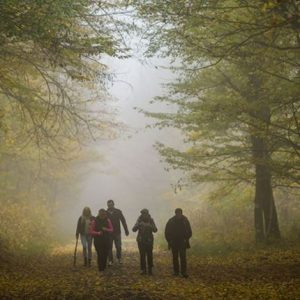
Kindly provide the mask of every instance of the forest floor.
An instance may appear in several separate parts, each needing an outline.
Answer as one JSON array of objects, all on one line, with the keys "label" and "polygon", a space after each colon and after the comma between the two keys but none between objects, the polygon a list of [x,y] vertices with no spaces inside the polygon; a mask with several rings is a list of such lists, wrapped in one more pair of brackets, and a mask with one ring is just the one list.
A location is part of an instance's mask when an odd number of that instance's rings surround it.
[{"label": "forest floor", "polygon": [[232,253],[223,257],[215,256],[198,256],[188,255],[188,262],[189,278],[173,277],[172,273],[170,252],[157,249],[154,254],[155,267],[153,276],[139,274],[139,258],[136,249],[128,249],[125,243],[124,260],[122,265],[116,264],[100,275],[97,269],[94,256],[91,268],[82,267],[81,250],[78,254],[77,266],[73,267],[73,249],[72,245],[57,248],[49,255],[34,257],[29,257],[17,261],[14,265],[7,263],[1,266],[0,275],[0,299],[142,299],[289,299],[300,299],[300,253],[297,249],[285,250],[258,250],[253,253],[246,252]]}]

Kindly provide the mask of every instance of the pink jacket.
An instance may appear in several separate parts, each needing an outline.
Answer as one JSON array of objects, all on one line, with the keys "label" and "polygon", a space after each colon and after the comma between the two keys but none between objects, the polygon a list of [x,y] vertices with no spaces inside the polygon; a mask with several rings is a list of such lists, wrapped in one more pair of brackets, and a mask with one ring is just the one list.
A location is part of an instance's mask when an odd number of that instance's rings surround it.
[{"label": "pink jacket", "polygon": [[108,223],[108,227],[102,229],[104,230],[100,231],[96,231],[96,220],[94,219],[91,223],[91,225],[89,229],[89,234],[93,236],[99,236],[103,235],[103,231],[105,231],[109,233],[112,233],[113,232],[113,228],[111,220],[108,217],[107,219]]}]

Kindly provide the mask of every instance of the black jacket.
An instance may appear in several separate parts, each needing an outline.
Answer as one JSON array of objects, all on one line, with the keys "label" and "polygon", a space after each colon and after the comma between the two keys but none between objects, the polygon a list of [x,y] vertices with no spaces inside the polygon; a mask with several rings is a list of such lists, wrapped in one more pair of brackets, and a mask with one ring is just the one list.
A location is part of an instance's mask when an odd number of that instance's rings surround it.
[{"label": "black jacket", "polygon": [[167,223],[165,229],[165,237],[170,247],[180,247],[184,245],[187,247],[185,248],[190,248],[189,241],[192,235],[192,232],[190,224],[188,220],[184,215],[183,217],[179,219],[175,216],[174,215]]},{"label": "black jacket", "polygon": [[93,226],[92,230],[98,232],[102,231],[101,232],[103,233],[99,236],[95,235],[94,238],[94,243],[95,247],[102,243],[106,243],[108,246],[109,238],[109,233],[105,231],[102,230],[103,227],[109,227],[109,224],[107,219],[101,219],[97,216],[94,220],[93,225],[91,226]]},{"label": "black jacket", "polygon": [[140,216],[137,221],[133,228],[132,227],[133,232],[136,232],[138,229],[137,242],[140,243],[147,245],[153,245],[153,232],[157,232],[157,228],[155,224],[153,219],[150,216],[149,219],[146,221],[145,222],[141,216]]},{"label": "black jacket", "polygon": [[120,222],[121,222],[123,227],[125,231],[125,233],[128,233],[128,229],[126,221],[122,213],[122,211],[116,208],[112,208],[114,209],[109,209],[107,210],[108,216],[110,219],[112,223],[113,227],[113,234],[117,235],[121,233],[121,229]]}]

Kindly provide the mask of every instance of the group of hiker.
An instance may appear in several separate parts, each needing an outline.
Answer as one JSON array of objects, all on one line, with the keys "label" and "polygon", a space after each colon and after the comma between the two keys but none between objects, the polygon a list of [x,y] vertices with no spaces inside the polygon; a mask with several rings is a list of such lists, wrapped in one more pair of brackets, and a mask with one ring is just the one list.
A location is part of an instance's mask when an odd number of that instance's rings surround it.
[{"label": "group of hiker", "polygon": [[[84,266],[91,267],[92,253],[92,240],[94,240],[94,244],[97,254],[97,262],[99,271],[103,272],[107,266],[112,266],[114,262],[113,257],[113,244],[115,245],[116,251],[116,256],[119,264],[122,264],[121,222],[127,237],[129,232],[125,218],[121,210],[115,208],[114,200],[107,200],[107,209],[100,209],[97,216],[93,217],[89,207],[85,207],[77,222],[76,239],[80,238],[83,249]],[[168,249],[172,251],[174,277],[180,275],[186,278],[188,277],[187,270],[186,249],[190,248],[189,240],[192,235],[191,227],[188,219],[184,216],[181,208],[177,208],[173,217],[169,219],[165,227],[165,237],[168,244]],[[132,229],[133,232],[138,232],[137,237],[137,242],[140,255],[140,267],[142,275],[147,274],[152,275],[153,261],[153,246],[154,240],[153,233],[157,232],[157,228],[153,219],[150,214],[148,209],[141,209],[141,213]]]}]

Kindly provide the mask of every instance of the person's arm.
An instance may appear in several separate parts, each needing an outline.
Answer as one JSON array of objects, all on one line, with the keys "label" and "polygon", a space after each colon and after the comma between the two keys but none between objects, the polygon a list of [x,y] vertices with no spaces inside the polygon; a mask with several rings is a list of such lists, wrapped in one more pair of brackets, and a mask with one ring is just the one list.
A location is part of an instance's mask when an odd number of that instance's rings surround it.
[{"label": "person's arm", "polygon": [[80,216],[77,223],[76,232],[76,238],[78,238],[79,237],[81,221],[81,217]]},{"label": "person's arm", "polygon": [[151,219],[151,220],[150,224],[151,222],[152,232],[155,232],[153,233],[157,232],[157,228],[153,219]]},{"label": "person's arm", "polygon": [[192,236],[192,231],[190,223],[188,219],[186,217],[185,220],[185,226],[187,239],[190,239]]},{"label": "person's arm", "polygon": [[120,213],[120,220],[125,231],[126,236],[130,235],[129,234],[129,233],[126,221],[124,216],[121,210],[119,211]]},{"label": "person's arm", "polygon": [[113,228],[111,220],[108,218],[107,219],[108,223],[108,227],[103,227],[102,230],[107,232],[112,233],[113,232]]},{"label": "person's arm", "polygon": [[135,232],[139,229],[140,225],[140,218],[138,218],[135,224],[132,229],[133,232]]},{"label": "person's arm", "polygon": [[171,239],[170,233],[171,227],[170,229],[171,225],[171,220],[169,220],[166,225],[165,230],[165,238],[169,245],[170,247]]},{"label": "person's arm", "polygon": [[97,221],[93,220],[89,229],[89,234],[92,236],[100,236],[104,233],[101,231],[96,231],[96,222]]}]

